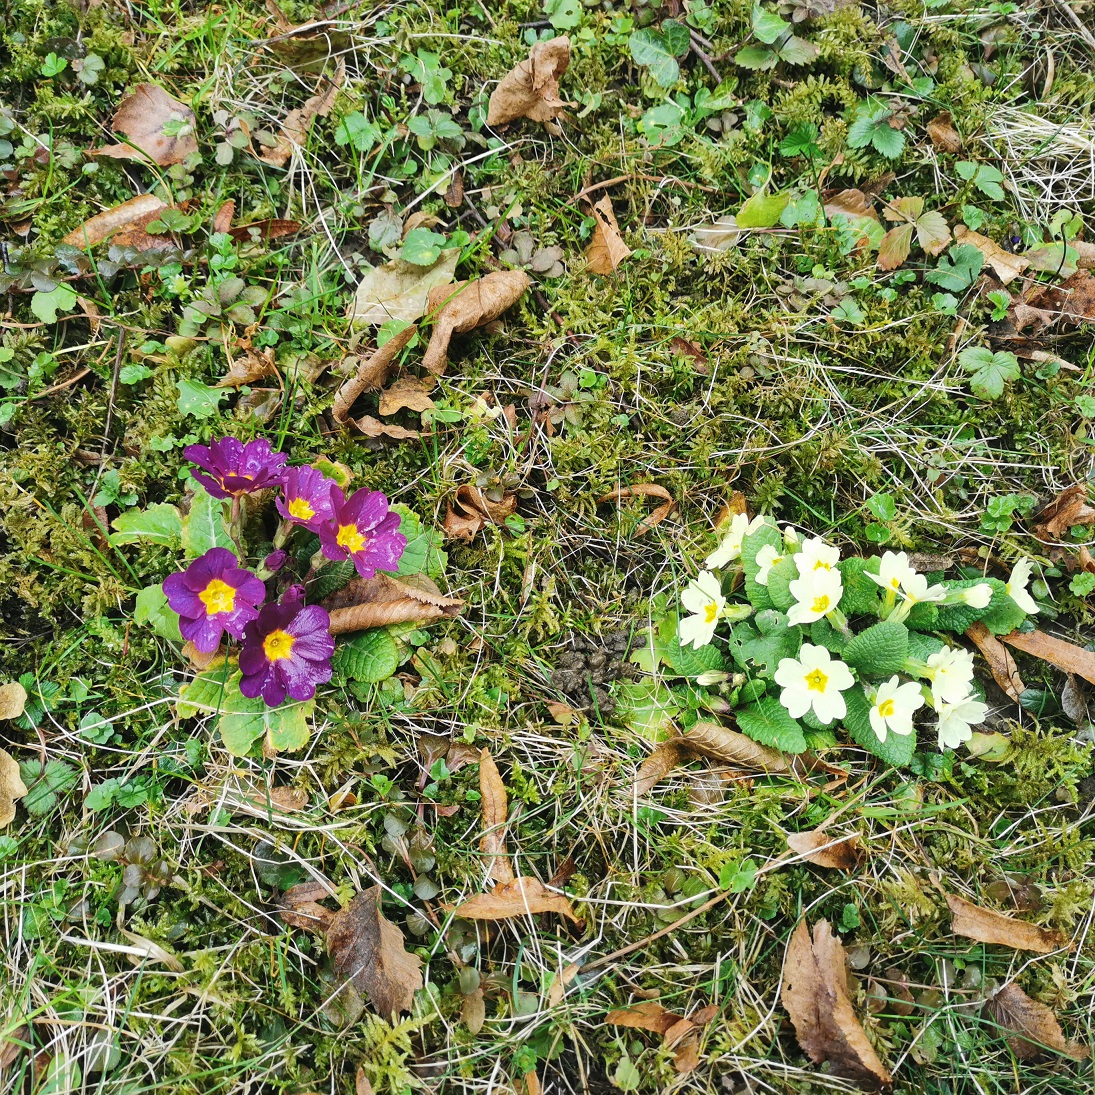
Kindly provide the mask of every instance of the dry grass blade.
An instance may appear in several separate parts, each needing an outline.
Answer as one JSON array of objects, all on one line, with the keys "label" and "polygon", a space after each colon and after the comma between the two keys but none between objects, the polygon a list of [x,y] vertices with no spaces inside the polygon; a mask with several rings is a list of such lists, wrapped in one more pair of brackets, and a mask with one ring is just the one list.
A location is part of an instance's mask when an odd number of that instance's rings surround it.
[{"label": "dry grass blade", "polygon": [[852,870],[858,867],[863,860],[864,852],[857,837],[835,838],[822,830],[813,830],[804,832],[788,834],[787,839],[788,847],[812,865],[831,869]]},{"label": "dry grass blade", "polygon": [[1003,642],[1015,648],[1049,663],[1065,671],[1081,677],[1091,683],[1095,683],[1095,652],[1086,650],[1066,641],[1049,635],[1039,630],[1026,633],[1013,632],[1000,638]]},{"label": "dry grass blade", "polygon": [[610,199],[607,194],[591,207],[595,225],[591,243],[586,252],[588,268],[590,272],[602,275],[611,275],[631,253],[631,249],[623,241]]},{"label": "dry grass blade", "polygon": [[415,584],[399,581],[385,574],[378,574],[370,579],[356,578],[323,602],[330,615],[330,631],[334,635],[397,623],[422,622],[458,615],[462,602],[442,594],[435,584],[423,575],[415,575]]},{"label": "dry grass blade", "polygon": [[454,910],[455,915],[468,919],[491,920],[508,919],[534,913],[555,913],[575,923],[581,923],[566,896],[549,890],[536,877],[519,877],[510,882],[500,884],[490,893],[478,894],[463,903]]},{"label": "dry grass blade", "polygon": [[95,149],[91,154],[118,159],[150,160],[161,167],[179,163],[198,150],[195,128],[196,118],[191,108],[175,99],[160,86],[141,82],[119,105],[112,121],[112,130],[129,138],[129,144],[118,144]]},{"label": "dry grass blade", "polygon": [[79,227],[68,233],[61,241],[66,245],[81,248],[94,246],[120,230],[131,227],[139,220],[149,215],[154,217],[167,208],[167,204],[151,194],[141,194],[90,218]]},{"label": "dry grass blade", "polygon": [[535,121],[546,122],[554,120],[568,104],[559,97],[559,83],[570,62],[571,46],[569,37],[562,35],[533,45],[527,58],[514,67],[502,80],[490,96],[488,109],[487,126],[503,125],[523,117]]},{"label": "dry grass blade", "polygon": [[339,388],[332,409],[332,415],[336,422],[345,423],[348,419],[353,404],[364,391],[381,388],[386,381],[392,365],[397,357],[406,347],[417,331],[417,327],[412,324],[395,335],[359,364],[356,374]]},{"label": "dry grass blade", "polygon": [[643,535],[662,521],[676,509],[676,503],[667,489],[655,484],[646,483],[617,488],[597,499],[598,504],[610,502],[620,503],[627,498],[636,497],[645,497],[663,500],[663,504],[659,505],[635,527],[633,534],[636,537]]},{"label": "dry grass blade", "polygon": [[1057,541],[1074,525],[1084,525],[1095,523],[1095,508],[1087,504],[1087,488],[1085,484],[1078,483],[1060,492],[1056,498],[1038,512],[1031,527],[1031,531],[1039,540],[1049,543]]},{"label": "dry grass blade", "polygon": [[1090,1056],[1090,1048],[1078,1042],[1066,1040],[1056,1016],[1048,1006],[1031,998],[1014,982],[1009,982],[987,999],[984,1009],[994,1022],[1012,1034],[1006,1039],[1015,1056],[1021,1059],[1037,1057],[1048,1050],[1062,1054],[1076,1060],[1087,1060]]},{"label": "dry grass blade", "polygon": [[1068,948],[1068,941],[1062,934],[976,905],[956,895],[947,895],[946,900],[952,916],[951,928],[955,934],[984,943],[1002,945],[1013,949],[1045,954]]},{"label": "dry grass blade", "polygon": [[480,850],[487,858],[487,879],[496,883],[505,884],[513,882],[515,877],[506,850],[505,830],[508,814],[508,803],[506,791],[497,767],[488,749],[482,748],[479,760],[479,787],[482,800],[481,815],[483,833],[480,840]]},{"label": "dry grass blade", "polygon": [[1015,702],[1019,702],[1022,693],[1026,687],[1020,676],[1016,665],[1009,651],[984,624],[977,621],[966,632],[966,636],[976,645],[989,666],[994,679],[1001,689]]},{"label": "dry grass blade", "polygon": [[263,162],[276,167],[283,167],[291,157],[294,151],[306,143],[309,129],[315,118],[326,116],[332,108],[345,78],[345,64],[340,61],[333,78],[323,77],[317,90],[301,107],[289,112],[284,120],[276,144],[263,150],[259,157]]}]

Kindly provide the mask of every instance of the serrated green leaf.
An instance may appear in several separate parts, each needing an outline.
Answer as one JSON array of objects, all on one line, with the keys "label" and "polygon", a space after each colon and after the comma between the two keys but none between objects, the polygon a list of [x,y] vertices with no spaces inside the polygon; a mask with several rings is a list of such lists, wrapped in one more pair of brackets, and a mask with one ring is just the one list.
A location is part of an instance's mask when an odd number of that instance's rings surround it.
[{"label": "serrated green leaf", "polygon": [[725,669],[725,659],[719,650],[711,644],[695,649],[690,645],[681,645],[678,638],[675,634],[666,644],[662,653],[662,659],[671,672],[683,677],[694,678],[706,672]]},{"label": "serrated green leaf", "polygon": [[170,641],[183,642],[179,627],[179,616],[170,607],[161,585],[157,584],[145,588],[138,592],[135,600],[134,621],[138,626],[147,626],[156,634]]},{"label": "serrated green leaf", "polygon": [[313,579],[308,584],[308,598],[310,602],[318,602],[345,587],[356,576],[356,568],[351,560],[327,561],[318,571]]},{"label": "serrated green leaf", "polygon": [[903,624],[892,621],[882,621],[853,636],[844,647],[843,660],[862,675],[874,678],[886,678],[901,671],[907,661],[909,645],[909,631]]},{"label": "serrated green leaf", "polygon": [[170,547],[181,546],[182,528],[182,518],[177,507],[164,503],[157,503],[142,510],[134,509],[125,511],[112,521],[111,526],[115,531],[109,535],[110,542],[116,546],[142,540]]},{"label": "serrated green leaf", "polygon": [[1002,590],[996,589],[992,600],[986,612],[981,618],[981,622],[995,635],[1008,634],[1020,627],[1027,618],[1027,614]]},{"label": "serrated green leaf", "polygon": [[744,204],[734,218],[738,228],[767,228],[777,224],[790,199],[788,192],[769,195],[762,193],[753,194]]},{"label": "serrated green leaf", "polygon": [[860,687],[853,687],[843,693],[847,708],[844,725],[852,739],[858,744],[891,766],[897,768],[905,767],[911,762],[916,746],[916,734],[902,735],[888,733],[885,743],[879,740],[870,723],[870,704]]},{"label": "serrated green leaf", "polygon": [[773,604],[776,608],[785,611],[795,603],[795,599],[789,588],[791,582],[798,579],[798,567],[792,555],[783,558],[769,570],[767,588]]},{"label": "serrated green leaf", "polygon": [[197,558],[214,547],[221,547],[234,551],[235,547],[225,525],[223,500],[213,498],[203,487],[195,483],[194,492],[189,511],[182,519],[181,541],[184,552],[189,559]]},{"label": "serrated green leaf", "polygon": [[776,697],[765,697],[755,703],[734,713],[740,731],[754,740],[789,753],[800,753],[806,750],[807,744],[802,728],[788,713]]},{"label": "serrated green leaf", "polygon": [[175,705],[176,714],[179,719],[187,719],[204,714],[215,714],[223,710],[225,695],[234,670],[234,665],[226,661],[221,661],[199,673],[190,681],[180,687],[178,698]]},{"label": "serrated green leaf", "polygon": [[878,574],[879,562],[877,557],[866,559],[862,557],[852,556],[841,560],[838,566],[842,576],[843,592],[839,606],[842,612],[849,617],[863,615],[877,615],[880,604],[880,587],[867,575],[871,573]]},{"label": "serrated green leaf", "polygon": [[734,62],[738,65],[754,71],[764,71],[775,67],[779,60],[778,53],[770,47],[754,45],[742,47],[734,56]]},{"label": "serrated green leaf", "polygon": [[887,158],[894,159],[900,156],[904,149],[906,140],[904,133],[885,122],[876,125],[872,133],[871,142],[876,151]]},{"label": "serrated green leaf", "polygon": [[386,628],[375,628],[362,632],[350,641],[340,644],[336,649],[333,661],[335,672],[342,678],[365,683],[378,683],[393,675],[398,668],[401,660],[399,646]]},{"label": "serrated green leaf", "polygon": [[930,656],[941,651],[947,647],[945,642],[933,635],[910,631],[909,636],[909,657],[917,662],[926,663]]},{"label": "serrated green leaf", "polygon": [[992,352],[982,347],[968,347],[959,354],[959,363],[971,374],[970,383],[971,391],[979,397],[988,400],[999,399],[1003,394],[1007,384],[1021,376],[1021,370],[1016,355],[1006,351]]}]

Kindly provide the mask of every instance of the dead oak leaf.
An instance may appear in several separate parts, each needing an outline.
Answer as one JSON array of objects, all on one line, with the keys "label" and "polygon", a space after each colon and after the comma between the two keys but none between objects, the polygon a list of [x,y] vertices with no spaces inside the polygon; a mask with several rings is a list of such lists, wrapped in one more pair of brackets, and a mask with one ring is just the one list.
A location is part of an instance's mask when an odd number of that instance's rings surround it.
[{"label": "dead oak leaf", "polygon": [[481,812],[482,835],[480,841],[480,850],[487,859],[487,879],[500,884],[512,883],[515,877],[506,850],[506,839],[505,832],[508,813],[508,801],[506,791],[496,764],[488,749],[483,748],[479,758],[479,787],[482,801]]},{"label": "dead oak leaf", "polygon": [[0,827],[5,827],[13,821],[16,813],[15,802],[27,795],[28,789],[21,778],[19,764],[4,750],[0,750]]},{"label": "dead oak leaf", "polygon": [[626,258],[632,254],[631,250],[623,241],[610,199],[607,195],[593,205],[591,210],[595,223],[592,240],[586,251],[587,267],[590,272],[601,275],[611,275]]},{"label": "dead oak leaf", "polygon": [[560,81],[570,63],[571,45],[569,37],[562,35],[547,41],[538,42],[532,46],[528,58],[518,63],[502,80],[491,94],[488,107],[487,125],[492,127],[506,124],[522,117],[541,122],[549,122],[555,119],[568,104],[559,97]]},{"label": "dead oak leaf", "polygon": [[376,886],[358,894],[348,906],[334,915],[327,932],[327,946],[335,971],[353,983],[367,998],[378,1014],[387,1019],[412,1008],[414,992],[423,986],[420,957],[407,951],[401,931],[384,917],[381,907],[381,888]]},{"label": "dead oak leaf", "polygon": [[389,416],[404,410],[420,413],[433,409],[435,405],[429,394],[429,386],[417,377],[402,377],[394,382],[389,388],[381,392],[378,413],[382,416]]},{"label": "dead oak leaf", "polygon": [[153,218],[159,215],[168,205],[152,194],[142,194],[132,198],[110,209],[91,217],[80,226],[67,234],[62,241],[66,245],[81,248],[92,247],[120,231],[134,226],[137,221],[149,215]]},{"label": "dead oak leaf", "polygon": [[456,617],[463,602],[442,594],[434,582],[424,575],[407,576],[401,581],[379,572],[371,579],[356,578],[322,602],[330,616],[330,633],[335,635],[398,623],[424,623],[444,617]]},{"label": "dead oak leaf", "polygon": [[118,159],[150,160],[161,167],[179,163],[198,150],[195,114],[191,108],[175,99],[159,85],[141,82],[121,101],[114,115],[111,126],[113,132],[124,134],[129,140],[129,144],[116,144],[92,150],[91,154]]},{"label": "dead oak leaf", "polygon": [[842,838],[834,837],[821,829],[789,834],[787,838],[788,847],[812,865],[831,869],[852,870],[858,867],[862,861],[864,852],[858,838],[854,835]]},{"label": "dead oak leaf", "polygon": [[1013,949],[1048,954],[1068,947],[1068,941],[1061,933],[984,908],[955,895],[947,895],[946,900],[952,916],[951,929],[955,934],[984,943],[1002,945]]},{"label": "dead oak leaf", "polygon": [[1087,488],[1085,484],[1079,483],[1062,490],[1054,499],[1035,514],[1031,530],[1038,539],[1046,543],[1058,541],[1073,526],[1095,524],[1095,508],[1087,504]]},{"label": "dead oak leaf", "polygon": [[306,142],[309,130],[315,118],[326,116],[332,108],[345,78],[345,63],[340,61],[333,77],[322,77],[316,92],[300,107],[290,111],[286,116],[275,144],[271,147],[263,149],[258,158],[273,167],[284,167],[296,149],[302,147]]},{"label": "dead oak leaf", "polygon": [[894,1079],[880,1060],[855,1015],[848,990],[846,959],[841,943],[824,919],[815,924],[812,936],[804,918],[793,932],[784,962],[781,1000],[791,1018],[799,1045],[814,1063],[830,1062],[833,1073],[853,1080],[866,1091],[890,1090]]},{"label": "dead oak leaf", "polygon": [[575,923],[581,923],[565,894],[553,892],[535,877],[519,877],[510,882],[498,884],[492,892],[475,895],[454,909],[454,914],[467,919],[480,920],[493,920],[506,919],[539,913],[555,913]]},{"label": "dead oak leaf", "polygon": [[1090,1055],[1090,1048],[1078,1042],[1066,1040],[1056,1016],[1048,1006],[1031,998],[1014,982],[1009,982],[987,999],[984,1009],[991,1019],[1011,1035],[1006,1039],[1015,1056],[1021,1059],[1037,1057],[1048,1050],[1062,1054],[1076,1060],[1086,1060]]}]

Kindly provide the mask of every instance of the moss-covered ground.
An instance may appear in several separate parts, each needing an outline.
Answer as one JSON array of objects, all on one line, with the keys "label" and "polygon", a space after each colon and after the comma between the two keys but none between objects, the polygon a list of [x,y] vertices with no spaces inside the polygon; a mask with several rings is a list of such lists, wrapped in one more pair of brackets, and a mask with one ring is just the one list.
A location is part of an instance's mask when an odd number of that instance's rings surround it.
[{"label": "moss-covered ground", "polygon": [[[400,1092],[821,1091],[844,1085],[800,1051],[777,995],[786,940],[800,916],[832,921],[853,957],[856,1010],[903,1093],[1089,1092],[1093,1066],[1058,1054],[1020,1060],[979,1005],[989,987],[1014,978],[1082,1043],[1095,1037],[1090,734],[1059,671],[1020,657],[1030,701],[1021,708],[990,687],[991,725],[1013,744],[1003,763],[926,749],[900,773],[846,746],[825,755],[847,778],[763,779],[693,761],[636,797],[634,775],[653,744],[650,722],[621,699],[628,642],[703,564],[719,511],[740,491],[749,506],[857,552],[888,549],[955,555],[1003,577],[1017,556],[1036,559],[1046,626],[1083,646],[1093,614],[1075,564],[1086,526],[1052,549],[1029,533],[1034,508],[1093,473],[1092,345],[1085,323],[1056,323],[1035,338],[996,340],[1011,296],[1062,280],[1053,260],[1004,288],[987,268],[950,274],[918,245],[897,271],[878,268],[877,236],[810,199],[858,187],[876,206],[907,195],[1005,247],[1072,260],[1095,211],[1094,43],[1089,4],[898,0],[888,5],[792,0],[753,12],[745,0],[352,3],[8,0],[0,33],[0,323],[0,681],[24,680],[29,709],[0,732],[31,790],[0,840],[5,975],[0,993],[3,1090],[137,1092]],[[321,688],[308,745],[270,758],[230,756],[209,719],[179,719],[173,703],[191,668],[136,610],[136,595],[179,567],[178,548],[109,536],[121,514],[184,497],[183,446],[223,435],[267,437],[298,463],[325,456],[439,530],[458,486],[518,492],[516,513],[465,541],[447,539],[444,585],[464,611],[407,637],[398,673],[376,686],[342,680]],[[496,325],[458,336],[425,418],[405,411],[385,419],[420,434],[396,441],[338,427],[330,409],[348,357],[371,350],[375,331],[349,325],[345,311],[365,270],[399,252],[400,221],[414,213],[462,253],[458,277],[530,265],[533,287]],[[340,989],[319,937],[283,923],[280,893],[322,877],[342,900],[381,882],[387,914],[422,958],[426,987],[395,1027]],[[509,848],[521,873],[563,885],[583,919],[579,927],[547,914],[475,926],[446,912],[484,884],[477,753],[489,748],[510,793]],[[198,151],[168,168],[94,155],[127,88],[153,82],[194,109]],[[485,127],[486,96],[538,39],[566,32],[573,45],[559,120]],[[952,935],[946,892],[1064,931],[1074,949],[1041,957]],[[90,217],[147,191],[178,207],[153,228],[169,247],[150,252],[106,242],[85,253],[59,242]],[[608,1010],[652,997],[679,1014],[715,1004],[694,1070],[681,1075],[659,1037],[603,1022]],[[867,858],[851,873],[786,860],[786,833],[815,827],[840,810],[835,831],[860,836]],[[609,197],[630,255],[610,277],[585,268],[595,220],[581,195]],[[343,82],[282,168],[258,158],[325,75]],[[975,394],[959,353],[976,345],[1018,354],[1018,372],[994,399]],[[233,276],[257,291],[253,315],[197,322],[187,307]],[[702,232],[755,195],[791,195],[765,228]],[[242,390],[212,387],[246,350],[273,352],[277,373]],[[292,219],[294,235],[237,241],[213,229],[226,200],[239,224]],[[657,500],[597,501],[637,483],[666,488],[676,509],[643,535],[636,528]],[[777,9],[809,48],[764,42]],[[647,939],[728,886],[740,891],[666,934]],[[304,806],[277,812],[265,791],[289,785]],[[614,666],[593,698],[578,678]],[[477,984],[486,1020],[467,1022]]]}]

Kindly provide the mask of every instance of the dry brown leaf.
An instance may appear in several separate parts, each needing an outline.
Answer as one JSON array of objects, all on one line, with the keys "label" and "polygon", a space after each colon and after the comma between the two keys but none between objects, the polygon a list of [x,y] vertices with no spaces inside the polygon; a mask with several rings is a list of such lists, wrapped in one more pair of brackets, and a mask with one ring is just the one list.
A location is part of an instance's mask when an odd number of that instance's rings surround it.
[{"label": "dry brown leaf", "polygon": [[605,1022],[610,1025],[643,1030],[663,1036],[671,1029],[682,1021],[683,1017],[667,1010],[658,1001],[644,1001],[627,1007],[610,1011],[605,1017]]},{"label": "dry brown leaf", "polygon": [[956,895],[947,895],[946,900],[952,916],[951,928],[954,933],[980,942],[1002,945],[1013,949],[1045,954],[1060,950],[1068,947],[1068,941],[1062,934],[976,905]]},{"label": "dry brown leaf", "polygon": [[962,139],[953,125],[953,120],[950,112],[942,112],[927,123],[927,132],[933,144],[942,151],[953,154],[960,152],[963,146]]},{"label": "dry brown leaf", "polygon": [[0,749],[0,827],[5,827],[11,823],[16,814],[15,801],[26,796],[28,789],[21,779],[18,762],[14,760],[7,751]]},{"label": "dry brown leaf", "polygon": [[268,241],[295,234],[300,231],[301,225],[298,221],[286,219],[266,219],[245,225],[237,226],[226,230],[233,240],[239,242],[260,241]]},{"label": "dry brown leaf", "polygon": [[857,837],[836,838],[821,829],[789,834],[787,838],[788,847],[807,862],[820,867],[845,870],[854,870],[863,860],[863,850]]},{"label": "dry brown leaf", "polygon": [[1079,269],[1060,284],[1043,286],[1027,300],[1028,305],[1054,313],[1056,319],[1073,324],[1095,321],[1095,277],[1086,269]]},{"label": "dry brown leaf", "polygon": [[1078,483],[1060,492],[1054,499],[1035,514],[1031,529],[1032,533],[1040,540],[1047,543],[1057,541],[1073,526],[1095,524],[1095,508],[1087,505],[1087,488],[1085,484]]},{"label": "dry brown leaf", "polygon": [[1066,641],[1051,636],[1039,630],[1027,633],[1014,632],[1001,637],[1002,641],[1015,648],[1049,663],[1069,673],[1073,673],[1095,685],[1095,652],[1086,650]]},{"label": "dry brown leaf", "polygon": [[472,1035],[477,1035],[481,1030],[485,1022],[486,1015],[485,996],[483,988],[478,986],[471,994],[464,996],[461,1008],[461,1018]]},{"label": "dry brown leaf", "polygon": [[1062,1054],[1076,1060],[1087,1060],[1090,1056],[1090,1047],[1074,1041],[1066,1040],[1054,1013],[1048,1006],[1031,998],[1014,982],[1009,982],[987,999],[984,1009],[995,1023],[1007,1031],[1013,1032],[1007,1042],[1017,1058],[1026,1059],[1038,1056],[1049,1050]]},{"label": "dry brown leaf", "polygon": [[1022,273],[1029,265],[1029,258],[1009,252],[989,238],[969,229],[965,225],[959,224],[954,227],[954,237],[957,242],[974,246],[981,253],[1001,284],[1007,285]]},{"label": "dry brown leaf", "polygon": [[63,238],[62,242],[73,247],[84,248],[96,245],[122,229],[132,227],[137,221],[147,217],[154,218],[167,208],[167,204],[151,194],[141,194],[90,218]]},{"label": "dry brown leaf", "polygon": [[760,744],[741,734],[711,721],[699,721],[679,740],[684,747],[709,759],[720,761],[735,767],[763,771],[770,774],[787,774],[792,770],[786,757],[779,751]]},{"label": "dry brown leaf", "polygon": [[709,358],[701,345],[695,341],[679,336],[674,336],[670,341],[670,348],[675,352],[691,360],[695,371],[702,375],[709,375],[711,371]]},{"label": "dry brown leaf", "polygon": [[620,504],[625,498],[638,497],[645,497],[665,500],[651,512],[634,529],[633,536],[637,537],[643,535],[663,520],[676,509],[676,503],[667,489],[655,484],[644,483],[625,487],[619,487],[597,499],[597,505],[611,501]]},{"label": "dry brown leaf", "polygon": [[581,963],[569,963],[554,979],[547,993],[547,1004],[549,1008],[558,1006],[564,998],[566,989],[574,979],[581,971]]},{"label": "dry brown leaf", "polygon": [[431,580],[422,574],[414,576],[415,584],[379,573],[370,579],[356,578],[322,602],[330,614],[330,633],[334,635],[397,623],[415,622],[423,623],[444,617],[456,617],[463,602],[442,594]]},{"label": "dry brown leaf", "polygon": [[[150,160],[161,166],[169,166],[180,162],[199,149],[195,130],[196,118],[191,108],[175,99],[160,86],[149,83],[140,83],[120,103],[113,118],[111,127],[113,132],[123,134],[129,138],[130,144],[117,144],[92,150],[91,154],[120,159]],[[180,126],[179,132],[170,136],[164,131],[170,122]]]},{"label": "dry brown leaf", "polygon": [[638,770],[633,788],[635,795],[641,797],[649,793],[657,783],[677,767],[691,759],[693,755],[683,744],[679,738],[661,743],[649,754]]},{"label": "dry brown leaf", "polygon": [[376,886],[358,894],[348,906],[336,913],[327,932],[327,947],[336,973],[348,979],[365,995],[378,1014],[387,1019],[400,1012],[412,1010],[414,992],[423,986],[419,957],[406,950],[402,933],[385,918],[381,909],[381,887]]},{"label": "dry brown leaf", "polygon": [[272,788],[258,790],[249,796],[250,801],[264,809],[271,807],[280,811],[289,813],[301,811],[308,804],[308,796],[306,792],[300,789],[289,786],[280,786]]},{"label": "dry brown leaf", "polygon": [[276,374],[274,350],[271,346],[261,350],[250,348],[230,360],[228,373],[214,386],[221,388],[227,387],[238,388],[244,385],[248,385]]},{"label": "dry brown leaf", "polygon": [[20,717],[24,712],[28,696],[26,689],[19,681],[12,681],[0,686],[0,720],[10,720]]},{"label": "dry brown leaf", "polygon": [[591,207],[595,223],[592,241],[586,251],[587,267],[590,272],[602,275],[612,274],[625,259],[632,253],[622,239],[610,198],[606,195]]},{"label": "dry brown leaf", "polygon": [[441,286],[430,291],[428,299],[428,311],[437,315],[422,364],[431,372],[439,375],[444,372],[447,362],[449,344],[454,333],[464,333],[497,319],[523,296],[531,283],[527,274],[522,271],[495,271],[478,279]]},{"label": "dry brown leaf", "polygon": [[448,207],[453,209],[458,208],[464,202],[464,187],[463,172],[458,169],[451,178],[443,196],[443,200]]},{"label": "dry brown leaf", "polygon": [[402,377],[394,382],[389,388],[381,392],[378,413],[382,416],[392,415],[404,409],[419,413],[433,409],[435,405],[429,394],[429,387],[421,379],[414,377]]},{"label": "dry brown leaf", "polygon": [[489,523],[501,524],[517,510],[517,495],[511,491],[504,492],[501,501],[494,501],[476,486],[463,485],[457,489],[453,502],[447,503],[446,516],[442,523],[443,530],[448,537],[469,542]]},{"label": "dry brown leaf", "polygon": [[221,203],[214,215],[212,222],[212,228],[215,233],[229,233],[235,213],[235,201],[230,199]]},{"label": "dry brown leaf", "polygon": [[365,415],[355,420],[351,420],[356,429],[364,435],[371,438],[380,438],[400,441],[418,439],[421,435],[419,431],[408,429],[398,425],[385,423],[370,415]]},{"label": "dry brown leaf", "polygon": [[528,58],[517,64],[501,81],[491,94],[488,107],[487,126],[502,126],[522,117],[535,121],[544,122],[555,120],[568,104],[559,97],[559,83],[570,62],[571,46],[569,37],[562,35],[546,41],[538,42],[532,46]]},{"label": "dry brown leaf", "polygon": [[411,324],[427,312],[431,290],[452,283],[460,253],[459,247],[442,250],[436,262],[429,266],[420,266],[398,259],[374,267],[361,279],[347,312],[347,319],[354,324],[381,326],[394,318]]},{"label": "dry brown leaf", "polygon": [[694,1070],[700,1063],[699,1044],[699,1028],[711,1021],[719,1012],[718,1006],[710,1006],[696,1010],[687,1018],[666,1010],[658,1001],[645,1001],[628,1007],[608,1012],[604,1021],[611,1025],[643,1030],[661,1035],[666,1048],[676,1049],[674,1063],[678,1074],[686,1074]]},{"label": "dry brown leaf", "polygon": [[413,323],[390,339],[381,347],[360,361],[355,376],[343,383],[337,392],[331,414],[337,423],[347,422],[353,404],[364,391],[382,387],[396,358],[408,344],[418,328]]},{"label": "dry brown leaf", "polygon": [[354,1095],[374,1095],[374,1090],[364,1070],[363,1066],[359,1065],[355,1077],[355,1082]]},{"label": "dry brown leaf", "polygon": [[849,188],[838,191],[825,193],[824,210],[829,217],[839,214],[854,220],[858,218],[865,218],[878,222],[879,218],[872,201],[862,189]]},{"label": "dry brown leaf", "polygon": [[812,938],[805,920],[801,920],[792,934],[783,969],[781,1000],[791,1018],[799,1045],[814,1063],[830,1062],[833,1073],[853,1080],[866,1090],[887,1090],[892,1087],[893,1077],[879,1059],[854,1013],[848,991],[846,960],[840,940],[832,934],[830,926],[824,919],[815,924]]},{"label": "dry brown leaf", "polygon": [[506,791],[497,767],[488,749],[482,748],[479,760],[479,786],[481,797],[481,823],[483,832],[480,841],[480,850],[487,859],[487,880],[504,885],[513,882],[515,877],[506,850],[506,825],[508,814],[508,803]]},{"label": "dry brown leaf", "polygon": [[340,59],[334,77],[322,77],[316,92],[300,107],[290,111],[283,122],[276,144],[263,150],[259,156],[262,161],[272,166],[283,167],[291,157],[295,149],[305,144],[312,123],[316,117],[325,117],[331,110],[345,77],[345,64]]},{"label": "dry brown leaf", "polygon": [[1013,700],[1018,703],[1021,695],[1026,687],[1020,676],[1016,665],[1009,651],[984,624],[979,621],[973,624],[966,632],[966,636],[976,645],[987,663],[998,686]]},{"label": "dry brown leaf", "polygon": [[549,890],[536,877],[518,877],[511,882],[498,885],[491,893],[478,894],[463,903],[454,910],[455,915],[468,919],[491,920],[505,919],[523,916],[530,913],[556,913],[576,923],[581,923],[566,896]]}]

